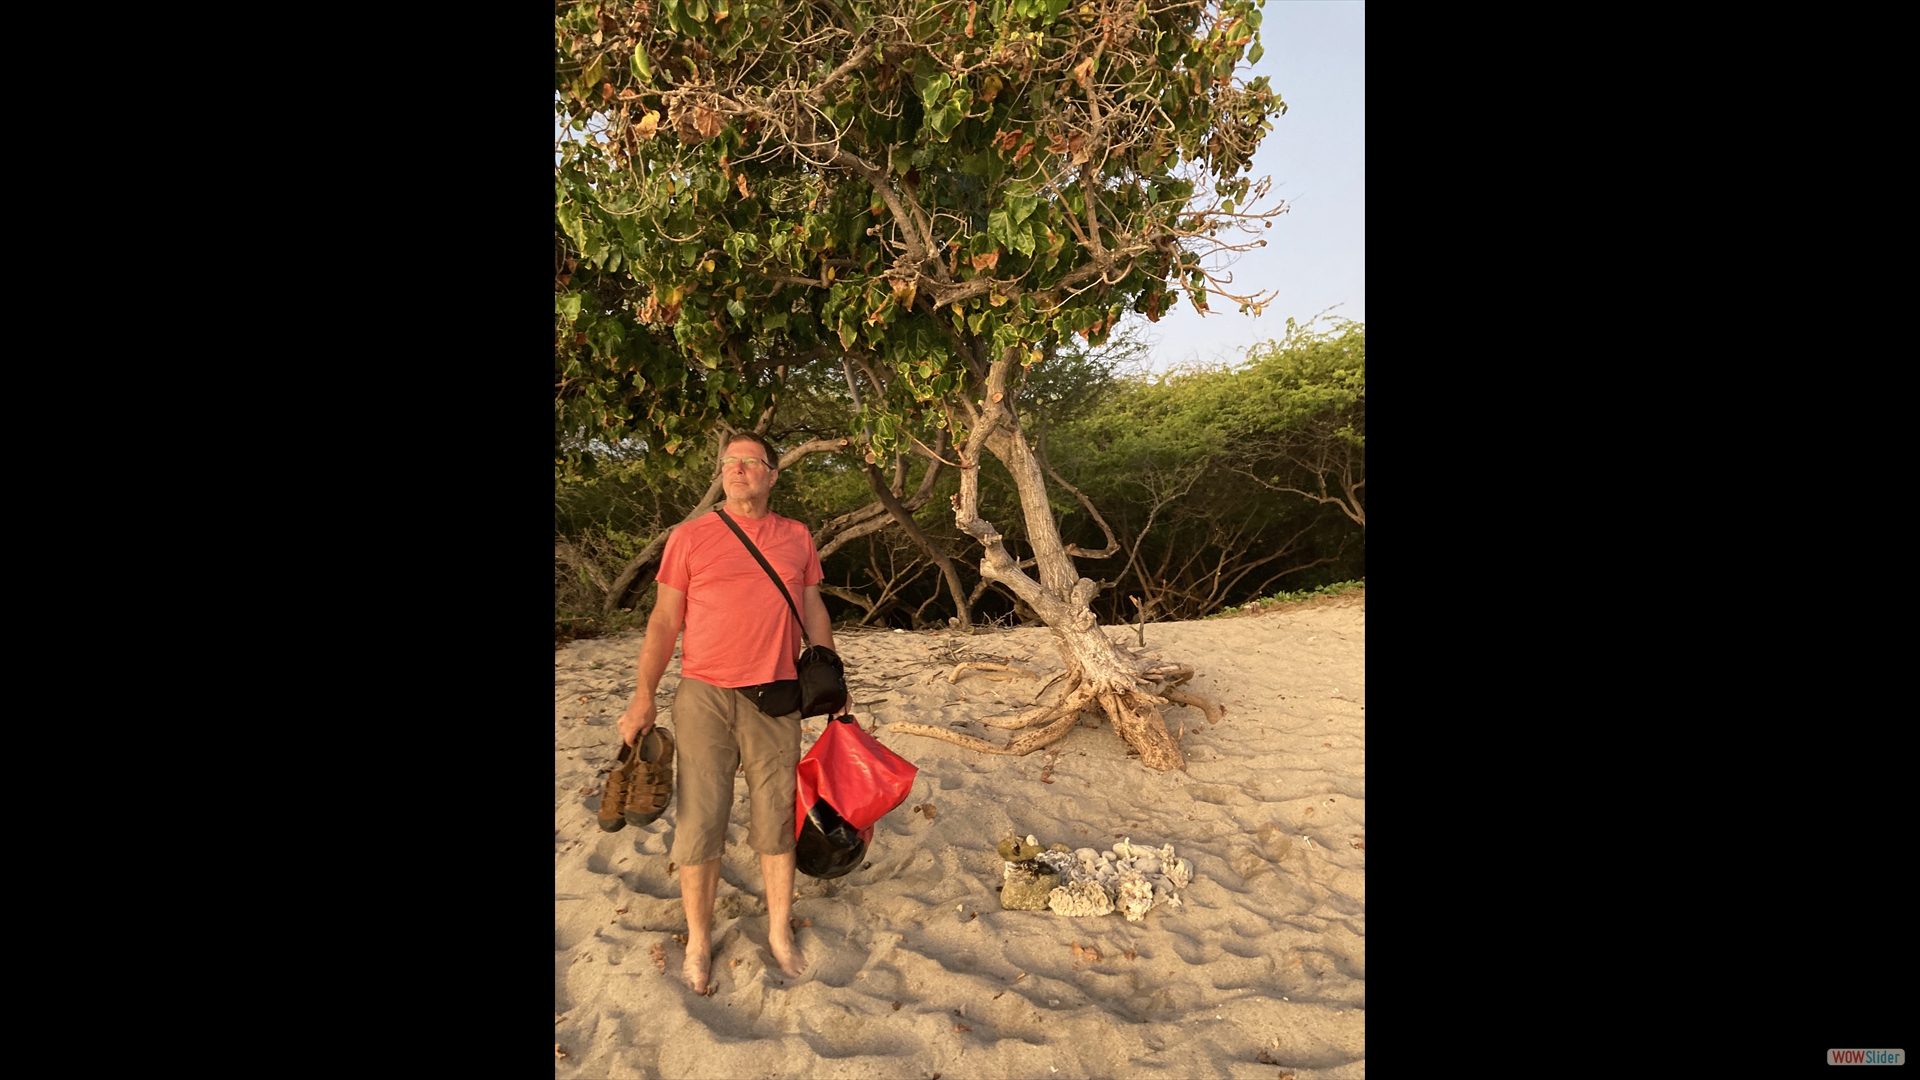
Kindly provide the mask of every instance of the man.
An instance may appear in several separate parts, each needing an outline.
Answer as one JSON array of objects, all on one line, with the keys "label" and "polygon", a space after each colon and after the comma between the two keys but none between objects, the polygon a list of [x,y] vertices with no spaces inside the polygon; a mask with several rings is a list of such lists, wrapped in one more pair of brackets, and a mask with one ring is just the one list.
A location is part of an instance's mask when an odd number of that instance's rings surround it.
[{"label": "man", "polygon": [[[678,763],[672,861],[678,864],[689,937],[683,973],[696,993],[707,992],[711,966],[713,909],[737,768],[744,766],[750,801],[749,844],[758,852],[767,895],[769,950],[783,973],[798,977],[806,967],[794,944],[790,918],[794,892],[796,768],[800,755],[800,713],[769,717],[735,689],[795,678],[801,636],[792,612],[764,570],[716,512],[675,529],[662,554],[657,598],[639,655],[639,687],[618,728],[630,746],[656,724],[656,689],[684,629],[681,680],[674,701]],[[817,587],[824,573],[806,525],[769,512],[778,458],[765,437],[745,432],[729,440],[720,463],[728,513],[780,575],[799,607],[810,643],[832,648],[831,622]]]}]

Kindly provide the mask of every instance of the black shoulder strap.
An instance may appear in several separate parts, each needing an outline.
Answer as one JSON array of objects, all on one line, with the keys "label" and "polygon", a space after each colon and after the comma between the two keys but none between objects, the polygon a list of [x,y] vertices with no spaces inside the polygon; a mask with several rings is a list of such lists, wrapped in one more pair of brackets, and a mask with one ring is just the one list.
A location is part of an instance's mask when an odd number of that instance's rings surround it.
[{"label": "black shoulder strap", "polygon": [[800,617],[788,590],[768,561],[722,507],[715,510],[720,517],[767,573],[777,587],[800,626],[803,641],[810,646],[811,642],[806,633],[804,621]]}]

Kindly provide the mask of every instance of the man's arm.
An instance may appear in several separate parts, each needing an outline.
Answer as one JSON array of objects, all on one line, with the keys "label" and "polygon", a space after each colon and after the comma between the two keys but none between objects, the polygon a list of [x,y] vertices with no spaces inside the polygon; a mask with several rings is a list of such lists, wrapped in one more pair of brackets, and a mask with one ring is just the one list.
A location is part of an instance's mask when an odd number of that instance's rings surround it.
[{"label": "man's arm", "polygon": [[657,718],[656,695],[659,683],[672,656],[675,645],[684,627],[686,593],[662,584],[656,584],[657,595],[638,658],[639,682],[635,696],[619,722],[619,728],[624,742],[630,745],[654,726]]},{"label": "man's arm", "polygon": [[803,594],[802,610],[807,637],[811,644],[833,649],[832,624],[817,585],[805,587]]},{"label": "man's arm", "polygon": [[[832,649],[833,643],[831,619],[826,609],[817,585],[806,587],[803,594],[802,608],[807,636],[810,643]],[[849,710],[852,703],[850,697],[836,711],[836,716]]]}]

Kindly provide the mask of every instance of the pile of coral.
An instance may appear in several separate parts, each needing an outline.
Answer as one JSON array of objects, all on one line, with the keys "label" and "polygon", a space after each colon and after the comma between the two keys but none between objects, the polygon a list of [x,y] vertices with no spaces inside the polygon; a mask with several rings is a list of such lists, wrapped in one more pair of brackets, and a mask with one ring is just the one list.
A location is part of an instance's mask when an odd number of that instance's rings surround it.
[{"label": "pile of coral", "polygon": [[1005,863],[1002,906],[1014,910],[1049,910],[1065,916],[1095,916],[1108,914],[1118,908],[1129,921],[1139,921],[1152,908],[1163,903],[1176,908],[1182,903],[1177,893],[1192,881],[1193,863],[1177,857],[1171,844],[1155,849],[1132,843],[1130,836],[1103,853],[1091,848],[1071,849],[1060,843],[1043,852],[1035,836],[1029,835],[1024,842],[1014,837],[1001,842],[998,851]]}]

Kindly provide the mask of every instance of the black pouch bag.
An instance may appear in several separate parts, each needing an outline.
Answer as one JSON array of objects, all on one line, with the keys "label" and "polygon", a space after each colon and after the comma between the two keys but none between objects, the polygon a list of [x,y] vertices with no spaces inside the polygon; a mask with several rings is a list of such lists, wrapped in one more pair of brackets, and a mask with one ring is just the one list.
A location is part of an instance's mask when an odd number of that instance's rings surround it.
[{"label": "black pouch bag", "polygon": [[760,711],[771,717],[783,716],[800,708],[802,697],[800,679],[774,681],[773,682],[739,689]]},{"label": "black pouch bag", "polygon": [[828,714],[839,708],[848,696],[843,663],[835,651],[824,646],[808,645],[797,659],[799,707],[804,717]]},{"label": "black pouch bag", "polygon": [[[743,689],[762,711],[771,716],[780,716],[799,707],[803,718],[830,714],[849,699],[843,662],[833,649],[808,643],[796,659],[797,680],[784,680]],[[719,516],[771,578],[801,628],[802,641],[806,640],[805,626],[785,585],[763,555],[725,511],[720,508]],[[788,684],[797,685],[797,701],[789,696]]]},{"label": "black pouch bag", "polygon": [[824,798],[816,800],[807,811],[796,845],[796,867],[800,872],[817,879],[831,879],[843,876],[859,866],[865,858],[873,829],[856,830],[839,815]]}]

